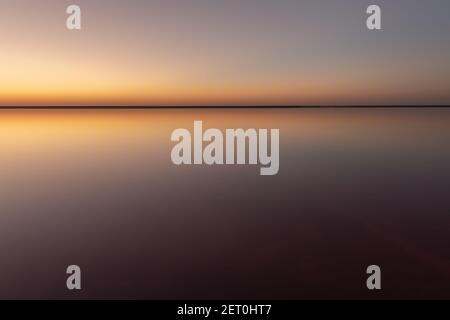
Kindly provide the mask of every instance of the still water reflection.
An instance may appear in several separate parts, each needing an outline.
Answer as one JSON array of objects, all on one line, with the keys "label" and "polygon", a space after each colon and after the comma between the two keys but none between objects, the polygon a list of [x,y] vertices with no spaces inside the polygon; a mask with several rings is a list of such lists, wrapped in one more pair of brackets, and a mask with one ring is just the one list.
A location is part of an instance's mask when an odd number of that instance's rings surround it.
[{"label": "still water reflection", "polygon": [[[0,298],[360,298],[373,296],[365,287],[365,267],[377,263],[383,269],[383,298],[450,298],[450,117],[450,109],[328,109],[198,110],[0,110]],[[226,128],[280,128],[280,170],[277,176],[260,176],[258,166],[199,166],[175,167],[170,160],[170,133],[177,128],[191,128],[194,120],[202,120],[205,127]],[[83,269],[83,292],[75,293],[65,290],[65,267],[76,263]]]}]

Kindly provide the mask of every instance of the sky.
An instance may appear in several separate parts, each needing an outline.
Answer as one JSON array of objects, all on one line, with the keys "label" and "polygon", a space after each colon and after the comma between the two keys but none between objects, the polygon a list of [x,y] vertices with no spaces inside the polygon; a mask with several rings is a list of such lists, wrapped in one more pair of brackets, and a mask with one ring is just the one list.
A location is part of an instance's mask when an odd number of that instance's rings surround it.
[{"label": "sky", "polygon": [[[446,0],[238,0],[40,0],[0,0],[0,106],[82,106],[117,105],[123,106],[220,105],[450,105],[450,2]],[[382,10],[382,31],[369,31],[366,27],[366,8],[371,4],[378,4]],[[82,8],[82,31],[66,30],[66,7],[73,3]]]}]

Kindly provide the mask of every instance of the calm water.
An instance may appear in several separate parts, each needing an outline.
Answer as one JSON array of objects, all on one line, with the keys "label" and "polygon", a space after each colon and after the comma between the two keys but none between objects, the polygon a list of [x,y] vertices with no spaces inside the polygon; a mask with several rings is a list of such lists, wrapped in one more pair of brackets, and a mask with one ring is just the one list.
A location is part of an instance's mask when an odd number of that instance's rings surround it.
[{"label": "calm water", "polygon": [[[450,109],[322,109],[244,110],[118,110],[0,111],[0,298],[350,298],[450,298]],[[192,128],[193,120],[203,120],[205,128],[281,128],[280,171],[277,176],[259,176],[259,166],[205,166],[175,167],[170,160],[170,133],[177,128]],[[67,292],[65,268],[71,264],[81,265],[83,272],[82,293]],[[371,264],[381,265],[382,273],[382,293],[367,292],[365,268]]]}]

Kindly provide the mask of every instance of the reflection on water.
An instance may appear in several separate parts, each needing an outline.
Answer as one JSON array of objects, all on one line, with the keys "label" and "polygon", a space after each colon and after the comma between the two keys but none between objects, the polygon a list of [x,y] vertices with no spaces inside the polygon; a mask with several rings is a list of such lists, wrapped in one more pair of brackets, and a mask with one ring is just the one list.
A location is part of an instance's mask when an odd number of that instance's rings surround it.
[{"label": "reflection on water", "polygon": [[[365,268],[371,264],[379,264],[383,271],[383,298],[438,297],[450,298],[450,197],[450,109],[318,109],[244,110],[116,110],[0,111],[0,258],[0,298],[360,298],[373,296],[365,288]],[[170,133],[177,128],[192,128],[193,120],[203,120],[205,127],[230,128],[281,128],[280,171],[277,176],[260,176],[258,166],[201,166],[175,167],[170,160]],[[65,266],[78,263],[83,269],[83,292],[75,293],[65,291]]]}]

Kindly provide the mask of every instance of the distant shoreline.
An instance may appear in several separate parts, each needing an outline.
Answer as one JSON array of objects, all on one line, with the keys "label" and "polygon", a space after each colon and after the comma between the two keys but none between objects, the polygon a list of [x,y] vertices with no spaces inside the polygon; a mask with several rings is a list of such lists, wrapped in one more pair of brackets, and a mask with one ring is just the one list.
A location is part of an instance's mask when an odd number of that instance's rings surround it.
[{"label": "distant shoreline", "polygon": [[141,106],[137,105],[111,106],[103,105],[105,106],[80,106],[73,105],[69,106],[0,106],[0,110],[5,109],[26,109],[33,110],[46,109],[50,110],[65,109],[78,109],[82,110],[85,109],[89,110],[102,109],[148,109],[381,109],[379,108],[388,109],[419,108],[450,108],[450,105],[353,105],[347,106],[343,105],[335,106],[331,105],[327,106],[321,106],[307,105],[303,106],[289,105],[284,106],[282,105],[278,106],[274,105],[235,105],[201,106],[191,105],[193,106],[181,106],[177,105],[169,106]]}]

